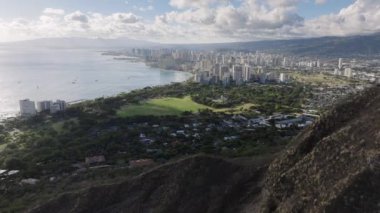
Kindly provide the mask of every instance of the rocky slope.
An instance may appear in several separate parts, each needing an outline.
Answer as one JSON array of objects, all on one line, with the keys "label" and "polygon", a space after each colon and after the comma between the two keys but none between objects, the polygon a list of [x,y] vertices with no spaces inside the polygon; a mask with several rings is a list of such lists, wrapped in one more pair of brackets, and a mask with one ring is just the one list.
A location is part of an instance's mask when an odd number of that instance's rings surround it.
[{"label": "rocky slope", "polygon": [[30,211],[34,213],[64,213],[68,212],[93,213],[97,212],[101,213],[110,212],[115,213],[120,212],[181,212],[185,213],[202,212],[236,212],[240,207],[240,203],[250,199],[260,193],[263,171],[267,168],[258,166],[246,166],[239,163],[229,162],[219,158],[200,155],[187,158],[174,163],[165,165],[126,181],[120,184],[101,186],[96,187],[73,194],[66,194]]},{"label": "rocky slope", "polygon": [[310,129],[305,131],[295,139],[296,145],[289,149],[272,163],[267,173],[263,195],[262,212],[380,212],[380,87],[375,87],[337,106]]},{"label": "rocky slope", "polygon": [[162,166],[120,184],[96,187],[73,194],[66,194],[29,211],[32,212],[139,212],[380,212],[380,87],[375,87],[337,106],[324,116],[314,125],[295,138],[292,146],[271,163],[268,169],[265,163],[248,165],[206,156],[195,156]]}]

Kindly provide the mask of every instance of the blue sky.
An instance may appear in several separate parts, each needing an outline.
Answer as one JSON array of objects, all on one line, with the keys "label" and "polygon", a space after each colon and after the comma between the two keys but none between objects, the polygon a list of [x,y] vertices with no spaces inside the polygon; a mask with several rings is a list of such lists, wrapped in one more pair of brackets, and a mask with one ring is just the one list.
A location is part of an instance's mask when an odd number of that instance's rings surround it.
[{"label": "blue sky", "polygon": [[[32,18],[37,16],[46,8],[59,8],[68,11],[74,11],[78,10],[83,11],[99,12],[107,14],[118,12],[133,12],[141,16],[149,18],[154,18],[154,16],[173,10],[173,8],[169,4],[169,0],[0,0],[0,18],[6,19],[23,17],[24,18]],[[298,5],[298,10],[300,15],[306,18],[314,18],[324,14],[334,13],[347,6],[352,4],[353,0],[331,0],[326,2],[325,4],[317,5],[311,0],[303,0]],[[147,8],[150,4],[155,8],[150,11],[140,11],[135,8]],[[233,4],[238,5],[241,0],[235,0]]]},{"label": "blue sky", "polygon": [[214,42],[292,38],[326,36],[341,36],[376,32],[380,31],[380,11],[380,0],[0,0],[0,41],[25,40],[46,37],[67,37],[110,38],[125,37],[164,42]]}]

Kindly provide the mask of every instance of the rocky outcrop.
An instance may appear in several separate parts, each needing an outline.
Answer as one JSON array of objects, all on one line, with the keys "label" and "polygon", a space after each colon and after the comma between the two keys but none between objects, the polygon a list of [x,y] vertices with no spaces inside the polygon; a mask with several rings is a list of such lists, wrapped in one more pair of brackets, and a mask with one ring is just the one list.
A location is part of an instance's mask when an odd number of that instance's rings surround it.
[{"label": "rocky outcrop", "polygon": [[375,87],[338,105],[312,127],[302,133],[294,140],[295,144],[272,163],[267,173],[265,187],[263,191],[263,199],[261,211],[266,212],[380,212],[380,87]]}]

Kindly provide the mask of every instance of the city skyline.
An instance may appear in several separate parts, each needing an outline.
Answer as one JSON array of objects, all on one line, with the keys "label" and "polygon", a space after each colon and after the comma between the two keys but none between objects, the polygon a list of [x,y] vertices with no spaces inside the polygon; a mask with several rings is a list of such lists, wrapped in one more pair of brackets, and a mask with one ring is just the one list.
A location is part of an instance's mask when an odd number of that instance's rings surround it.
[{"label": "city skyline", "polygon": [[128,38],[166,43],[201,43],[268,40],[328,36],[343,36],[375,33],[380,31],[377,21],[380,17],[380,2],[375,0],[271,0],[267,1],[257,0],[207,0],[201,1],[169,0],[165,1],[151,0],[138,1],[134,0],[100,0],[92,1],[86,0],[76,1],[72,0],[64,1],[52,0],[54,1],[39,0],[32,2],[21,0],[12,1],[6,0],[0,0],[0,42],[4,42],[52,37],[115,38],[128,37]]}]

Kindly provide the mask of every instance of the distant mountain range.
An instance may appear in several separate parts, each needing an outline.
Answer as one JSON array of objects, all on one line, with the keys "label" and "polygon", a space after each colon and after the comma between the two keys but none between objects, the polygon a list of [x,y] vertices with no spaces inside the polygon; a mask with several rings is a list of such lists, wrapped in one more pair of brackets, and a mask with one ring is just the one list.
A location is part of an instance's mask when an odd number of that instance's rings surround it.
[{"label": "distant mountain range", "polygon": [[322,57],[337,56],[341,57],[350,56],[364,56],[380,54],[380,33],[375,34],[358,36],[340,37],[328,37],[282,40],[272,40],[248,42],[222,43],[200,44],[163,44],[125,38],[113,39],[97,39],[75,38],[49,38],[9,43],[0,43],[0,46],[33,47],[66,48],[94,48],[113,49],[117,48],[121,49],[134,48],[180,48],[202,50],[229,50],[252,51],[261,51],[265,52],[289,54],[307,56],[317,56]]},{"label": "distant mountain range", "polygon": [[356,56],[361,55],[366,56],[371,55],[380,54],[380,33],[361,36],[337,37],[326,37],[302,39],[280,40],[273,40],[250,42],[223,43],[213,44],[185,45],[188,47],[199,49],[208,49],[221,50],[225,49],[228,50],[255,51],[259,51],[288,54],[308,56]]}]

